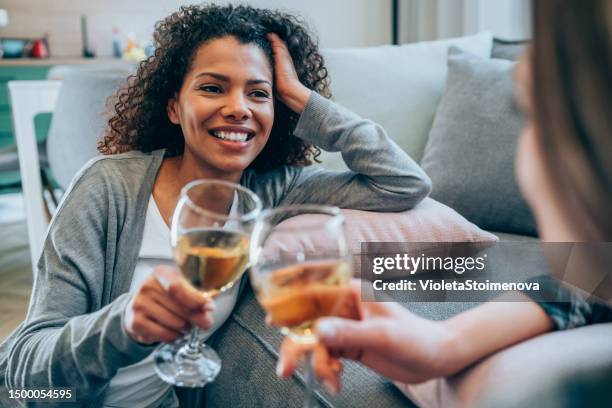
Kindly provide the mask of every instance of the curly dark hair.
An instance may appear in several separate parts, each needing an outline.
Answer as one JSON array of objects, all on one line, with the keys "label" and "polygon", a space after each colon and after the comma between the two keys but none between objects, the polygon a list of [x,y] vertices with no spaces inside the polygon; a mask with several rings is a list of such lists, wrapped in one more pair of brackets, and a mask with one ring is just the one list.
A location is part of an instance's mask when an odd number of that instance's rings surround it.
[{"label": "curly dark hair", "polygon": [[[229,36],[234,37],[243,44],[255,44],[261,48],[274,66],[271,46],[266,37],[266,33],[275,33],[286,42],[300,81],[307,87],[327,98],[331,97],[328,74],[316,40],[300,18],[281,12],[255,8],[248,6],[220,6],[212,4],[185,6],[164,19],[156,23],[154,37],[155,53],[139,64],[136,74],[128,77],[126,85],[119,89],[110,101],[111,115],[104,137],[98,142],[98,151],[106,155],[115,154],[133,150],[148,152],[166,147],[168,156],[182,155],[184,147],[184,138],[180,126],[171,123],[167,115],[167,102],[180,90],[184,78],[190,68],[197,49],[204,43],[213,39]],[[317,160],[320,150],[293,135],[299,116],[275,97],[275,118],[268,143],[249,167],[260,172],[286,165],[308,165]]]}]

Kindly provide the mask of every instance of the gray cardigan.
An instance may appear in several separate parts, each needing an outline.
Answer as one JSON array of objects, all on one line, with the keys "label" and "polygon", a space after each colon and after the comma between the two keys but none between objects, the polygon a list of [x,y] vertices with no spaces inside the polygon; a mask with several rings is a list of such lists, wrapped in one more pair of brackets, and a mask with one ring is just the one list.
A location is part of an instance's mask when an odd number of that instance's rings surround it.
[{"label": "gray cardigan", "polygon": [[[144,359],[156,347],[139,344],[126,335],[122,320],[129,299],[129,289],[141,244],[146,211],[156,175],[164,157],[164,150],[148,153],[134,152],[97,158],[88,163],[73,180],[49,227],[39,261],[27,317],[0,347],[0,384],[12,389],[27,387],[75,387],[79,403],[98,405],[110,380],[118,369]],[[412,208],[430,192],[430,180],[419,166],[392,141],[380,126],[364,119],[313,92],[295,130],[295,135],[311,142],[328,151],[341,151],[350,172],[332,172],[316,166],[304,167],[286,166],[261,174],[246,170],[240,183],[255,191],[267,207],[293,203],[317,203],[364,210],[400,211]]]}]

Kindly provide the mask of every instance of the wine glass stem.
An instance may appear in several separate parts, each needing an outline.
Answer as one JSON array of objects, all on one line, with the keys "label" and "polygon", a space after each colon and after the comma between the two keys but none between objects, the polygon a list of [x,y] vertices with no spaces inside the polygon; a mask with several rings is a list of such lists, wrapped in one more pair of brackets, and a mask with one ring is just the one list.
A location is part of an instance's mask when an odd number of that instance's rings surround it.
[{"label": "wine glass stem", "polygon": [[195,326],[191,329],[189,341],[187,347],[190,353],[197,353],[198,349],[199,349],[198,342],[198,333],[199,329]]},{"label": "wine glass stem", "polygon": [[306,408],[312,408],[316,407],[315,402],[315,397],[314,393],[315,381],[313,366],[313,355],[312,351],[308,351],[306,355],[305,380],[305,384],[306,388],[305,393],[305,397],[303,407]]},{"label": "wine glass stem", "polygon": [[189,340],[178,352],[176,357],[179,364],[181,364],[186,360],[194,360],[198,358],[199,352],[198,334],[199,330],[197,327],[193,327],[190,333]]}]

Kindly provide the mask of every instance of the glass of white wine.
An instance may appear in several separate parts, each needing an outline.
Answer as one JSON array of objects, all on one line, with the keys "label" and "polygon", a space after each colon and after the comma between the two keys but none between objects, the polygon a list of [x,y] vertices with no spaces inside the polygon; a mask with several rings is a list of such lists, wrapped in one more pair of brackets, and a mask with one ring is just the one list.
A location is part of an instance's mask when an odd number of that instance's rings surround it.
[{"label": "glass of white wine", "polygon": [[[218,180],[201,179],[191,182],[183,188],[171,222],[171,244],[176,262],[187,280],[206,295],[213,297],[231,288],[240,278],[248,266],[251,231],[262,208],[261,202],[254,192],[235,183]],[[194,327],[189,335],[172,343],[162,345],[155,353],[155,367],[158,374],[163,380],[171,384],[184,387],[201,387],[215,379],[221,368],[221,360],[215,351],[198,338],[199,328]]]},{"label": "glass of white wine", "polygon": [[[317,345],[317,337],[313,326],[318,317],[341,315],[349,290],[349,284],[352,273],[352,262],[345,232],[343,216],[338,208],[329,206],[309,205],[293,205],[263,211],[256,224],[252,234],[250,255],[251,259],[250,279],[258,300],[267,313],[270,323],[281,328],[281,332],[301,345]],[[314,380],[311,355],[307,355],[305,375],[306,391],[305,407],[314,407]],[[306,217],[292,218],[304,214],[310,214]]]}]

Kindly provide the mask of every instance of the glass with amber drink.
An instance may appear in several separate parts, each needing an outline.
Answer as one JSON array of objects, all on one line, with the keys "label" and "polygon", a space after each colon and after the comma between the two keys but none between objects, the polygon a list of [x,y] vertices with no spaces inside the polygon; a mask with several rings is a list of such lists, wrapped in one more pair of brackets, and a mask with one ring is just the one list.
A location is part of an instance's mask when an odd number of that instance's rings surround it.
[{"label": "glass with amber drink", "polygon": [[[233,287],[239,280],[248,267],[251,232],[262,207],[260,200],[255,193],[237,184],[220,180],[202,179],[191,182],[183,188],[171,222],[171,241],[174,257],[184,277],[205,296],[213,297]],[[174,385],[185,387],[199,387],[214,380],[221,368],[221,361],[216,352],[199,339],[199,329],[194,327],[188,336],[170,344],[164,344],[155,353],[155,367],[158,374],[163,380]]]},{"label": "glass with amber drink", "polygon": [[[352,262],[346,236],[344,217],[337,207],[313,205],[293,205],[263,211],[257,221],[252,234],[250,255],[251,259],[250,279],[257,298],[267,314],[269,323],[280,328],[281,332],[299,344],[315,346],[317,342],[315,323],[319,317],[340,315],[345,305],[352,268]],[[313,394],[314,380],[310,354],[307,359],[305,374],[306,390],[305,407],[314,406]]]}]

